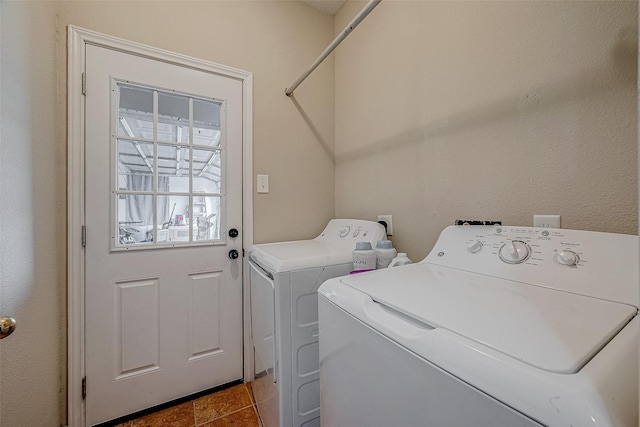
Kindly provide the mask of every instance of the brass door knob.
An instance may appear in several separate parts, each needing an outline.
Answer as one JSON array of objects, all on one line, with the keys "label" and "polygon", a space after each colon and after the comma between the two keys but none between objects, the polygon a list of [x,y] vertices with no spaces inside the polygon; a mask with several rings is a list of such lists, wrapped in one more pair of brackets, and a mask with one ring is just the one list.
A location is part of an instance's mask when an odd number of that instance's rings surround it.
[{"label": "brass door knob", "polygon": [[1,317],[0,320],[0,339],[2,339],[13,333],[16,328],[16,322],[14,318],[10,317]]}]

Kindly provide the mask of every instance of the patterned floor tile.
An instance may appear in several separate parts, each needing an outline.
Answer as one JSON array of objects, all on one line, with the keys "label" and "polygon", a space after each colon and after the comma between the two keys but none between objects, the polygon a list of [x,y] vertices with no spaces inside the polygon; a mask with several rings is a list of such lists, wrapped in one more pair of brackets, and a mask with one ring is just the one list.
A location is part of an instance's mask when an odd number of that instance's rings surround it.
[{"label": "patterned floor tile", "polygon": [[254,407],[251,406],[212,421],[202,426],[204,427],[260,427],[261,425],[257,414]]},{"label": "patterned floor tile", "polygon": [[168,427],[194,427],[195,425],[193,402],[188,402],[163,410],[159,411],[137,419],[128,422],[124,424],[124,427],[155,427],[159,426]]},{"label": "patterned floor tile", "polygon": [[245,385],[241,384],[204,397],[194,400],[195,421],[198,426],[237,411],[244,408],[252,406],[252,402],[248,391]]}]

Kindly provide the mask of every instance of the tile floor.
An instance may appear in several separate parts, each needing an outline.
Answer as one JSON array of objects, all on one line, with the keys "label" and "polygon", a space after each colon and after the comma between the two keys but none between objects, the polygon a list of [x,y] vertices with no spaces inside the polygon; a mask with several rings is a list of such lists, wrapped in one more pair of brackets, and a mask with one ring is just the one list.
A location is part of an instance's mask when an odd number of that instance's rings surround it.
[{"label": "tile floor", "polygon": [[250,384],[242,384],[174,406],[116,426],[117,427],[242,427],[262,427],[258,416],[252,390]]}]

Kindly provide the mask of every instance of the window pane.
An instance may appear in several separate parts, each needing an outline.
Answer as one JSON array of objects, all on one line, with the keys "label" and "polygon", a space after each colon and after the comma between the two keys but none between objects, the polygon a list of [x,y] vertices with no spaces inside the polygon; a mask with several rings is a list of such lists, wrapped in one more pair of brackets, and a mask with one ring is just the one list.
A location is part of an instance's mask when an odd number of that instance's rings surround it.
[{"label": "window pane", "polygon": [[193,131],[194,133],[193,144],[214,147],[220,147],[221,136],[220,129],[221,105],[219,102],[194,99],[193,104]]},{"label": "window pane", "polygon": [[158,242],[189,242],[189,231],[192,227],[189,227],[189,196],[165,196],[159,195],[157,198],[158,204],[157,208],[158,216]]},{"label": "window pane", "polygon": [[158,92],[158,141],[165,141],[189,143],[189,97],[168,93]]},{"label": "window pane", "polygon": [[113,92],[118,98],[115,117],[118,138],[116,144],[117,175],[112,181],[115,185],[117,234],[113,237],[116,247],[126,247],[179,242],[183,244],[220,240],[220,221],[222,197],[222,169],[221,118],[223,102],[198,98],[165,90],[138,87],[128,83],[117,83],[117,91]]},{"label": "window pane", "polygon": [[119,104],[118,135],[132,138],[153,139],[153,90],[118,84],[119,92]]},{"label": "window pane", "polygon": [[117,221],[118,225],[117,246],[124,246],[144,244],[151,244],[153,236],[153,195],[119,195],[117,198]]},{"label": "window pane", "polygon": [[189,193],[189,148],[181,146],[158,144],[158,192],[176,192]]},{"label": "window pane", "polygon": [[122,140],[118,140],[117,146],[118,166],[118,190],[153,192],[153,144],[134,141]]},{"label": "window pane", "polygon": [[221,175],[220,150],[215,150],[193,149],[193,192],[220,193],[221,183],[220,185]]},{"label": "window pane", "polygon": [[218,240],[220,235],[220,226],[219,222],[220,214],[220,197],[212,197],[193,195],[193,219],[195,231],[195,235],[194,240],[198,241],[213,240]]}]

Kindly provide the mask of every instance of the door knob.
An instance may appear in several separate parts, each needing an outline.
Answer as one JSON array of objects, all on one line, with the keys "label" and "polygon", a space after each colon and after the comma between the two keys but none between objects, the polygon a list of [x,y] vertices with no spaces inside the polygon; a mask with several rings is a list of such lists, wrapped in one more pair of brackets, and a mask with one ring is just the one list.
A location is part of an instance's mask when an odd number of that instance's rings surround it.
[{"label": "door knob", "polygon": [[237,259],[239,256],[239,254],[237,250],[234,249],[229,251],[228,255],[230,259]]},{"label": "door knob", "polygon": [[0,339],[2,339],[13,333],[16,328],[16,322],[14,318],[10,317],[1,317],[0,320]]}]

